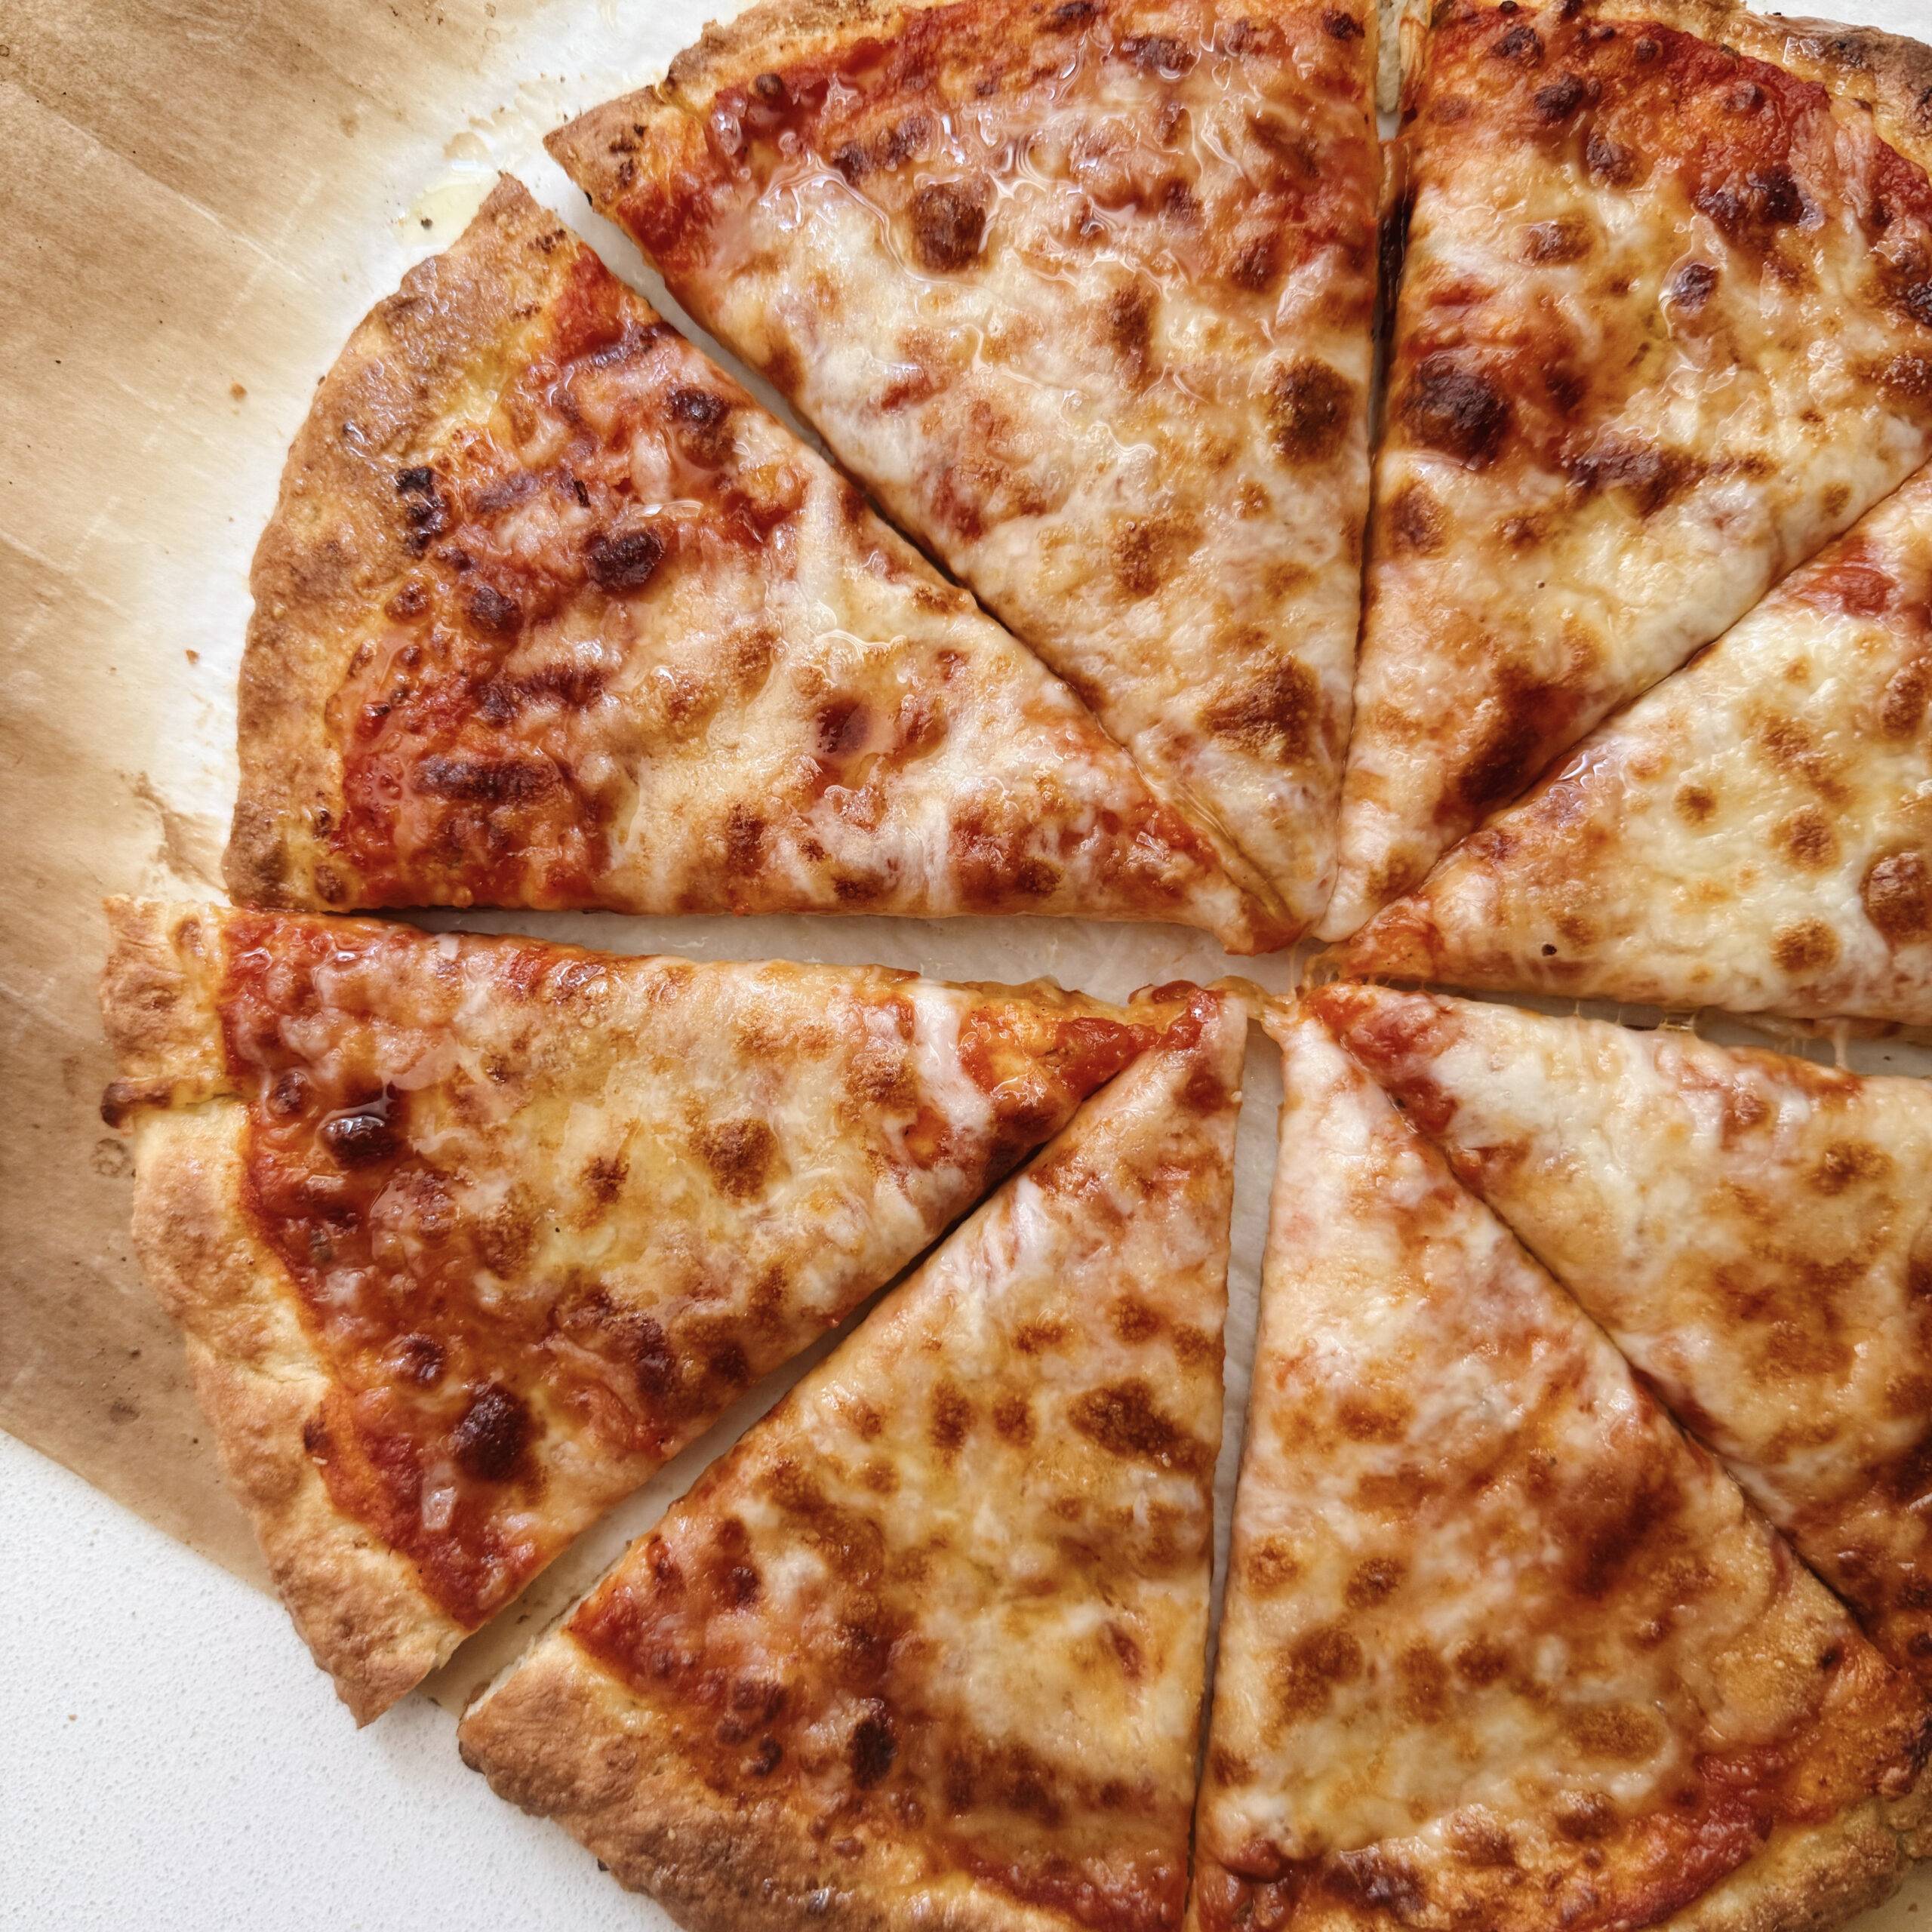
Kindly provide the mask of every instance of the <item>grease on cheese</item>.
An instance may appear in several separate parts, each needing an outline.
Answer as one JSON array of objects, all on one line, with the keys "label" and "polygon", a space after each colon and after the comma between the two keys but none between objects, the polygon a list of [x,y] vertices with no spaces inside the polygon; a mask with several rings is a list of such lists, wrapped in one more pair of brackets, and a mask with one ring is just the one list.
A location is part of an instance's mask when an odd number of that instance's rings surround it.
[{"label": "grease on cheese", "polygon": [[[244,685],[242,829],[281,849],[239,889],[277,904],[310,907],[494,904],[663,912],[1039,912],[1193,923],[1247,949],[1278,937],[1192,828],[1161,804],[1072,694],[873,516],[861,496],[512,186],[504,187],[463,239],[367,322],[341,365],[352,373],[432,327],[436,304],[503,300],[485,264],[509,251],[540,297],[503,319],[462,380],[442,378],[427,424],[368,455],[361,478],[374,544],[346,614],[303,598],[341,568],[325,521],[287,592],[260,620]],[[285,727],[321,740],[329,777],[313,798],[292,788],[262,719],[279,715],[278,681],[302,657],[318,657],[328,684],[318,715]],[[286,496],[264,554],[278,550],[328,509]],[[318,420],[341,407],[325,389]]]},{"label": "grease on cheese", "polygon": [[953,4],[864,9],[801,38],[788,12],[755,11],[678,60],[663,86],[592,113],[552,143],[601,207],[635,234],[685,306],[789,395],[890,511],[1083,694],[1164,792],[1225,833],[1306,924],[1326,897],[1358,619],[1379,163],[1371,115],[1375,18],[1365,0],[1247,8],[1218,0],[953,0]]},{"label": "grease on cheese", "polygon": [[[298,1303],[332,1386],[303,1436],[337,1507],[414,1560],[426,1591],[460,1623],[481,1623],[586,1524],[700,1432],[743,1390],[844,1316],[1155,1036],[1161,1011],[1129,1016],[1058,992],[955,989],[886,970],[615,958],[528,940],[435,937],[400,925],[212,909],[180,914],[174,934],[180,955],[210,961],[200,990],[225,1046],[229,1088],[245,1110],[244,1197],[234,1204]],[[154,1105],[152,1088],[109,1094],[123,1112]]]},{"label": "grease on cheese", "polygon": [[1671,670],[1906,476],[1932,450],[1932,189],[1921,165],[1884,144],[1865,109],[1774,65],[1641,18],[1638,7],[1487,6],[1457,0],[1433,23],[1406,137],[1412,203],[1394,345],[1336,892],[1321,930],[1337,938],[1421,879],[1435,857],[1620,703]]},{"label": "grease on cheese", "polygon": [[1415,895],[1385,909],[1347,949],[1351,970],[1663,1004],[1932,1023],[1932,746],[1925,713],[1932,687],[1932,472],[1921,472],[1693,661],[1597,732],[1519,805],[1497,817],[1446,859]]},{"label": "grease on cheese", "polygon": [[1681,1420],[1718,1454],[1895,1661],[1932,1684],[1932,1089],[1915,1078],[1857,1076],[1777,1054],[1723,1048],[1672,1029],[1641,1033],[1613,1025],[1364,987],[1343,987],[1315,996],[1346,1047],[1582,1303]]},{"label": "grease on cheese", "polygon": [[[961,1884],[1026,1902],[1054,1922],[1111,1932],[1160,1932],[1180,1922],[1206,1634],[1233,1139],[1245,1021],[1233,1003],[1197,993],[1164,1038],[704,1477],[547,1643],[573,1647],[656,1717],[720,1810],[893,1916],[937,1912]],[[489,1764],[488,1723],[466,1746]],[[516,1697],[514,1675],[491,1699]]]},{"label": "grease on cheese", "polygon": [[1341,1051],[1309,1011],[1275,1012],[1287,1086],[1256,1365],[1197,1837],[1194,1918],[1203,1932],[1380,1923],[1610,1928],[1664,1920],[1784,1835],[1910,1782],[1920,1725],[1903,1684],[1712,1463],[1684,1442],[1611,1347]]}]

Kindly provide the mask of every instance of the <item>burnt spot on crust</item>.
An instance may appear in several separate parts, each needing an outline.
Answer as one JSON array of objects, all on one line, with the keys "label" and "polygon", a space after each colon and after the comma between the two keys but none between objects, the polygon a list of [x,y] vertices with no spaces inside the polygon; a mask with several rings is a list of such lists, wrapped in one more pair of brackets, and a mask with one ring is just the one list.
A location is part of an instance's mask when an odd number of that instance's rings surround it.
[{"label": "burnt spot on crust", "polygon": [[648,527],[624,531],[601,532],[591,538],[586,551],[586,567],[592,579],[601,589],[615,592],[639,589],[650,581],[663,561],[665,547],[661,536]]},{"label": "burnt spot on crust", "polygon": [[1068,1417],[1072,1429],[1109,1454],[1122,1460],[1147,1463],[1163,1469],[1203,1477],[1211,1470],[1214,1457],[1211,1448],[1159,1411],[1149,1384],[1144,1378],[1133,1377],[1087,1393],[1071,1405]]},{"label": "burnt spot on crust", "polygon": [[395,488],[402,500],[406,527],[404,543],[412,555],[421,556],[434,539],[448,530],[450,518],[448,503],[441,492],[435,470],[429,466],[412,466],[398,472]]},{"label": "burnt spot on crust", "polygon": [[1400,405],[1400,415],[1410,436],[1418,445],[1447,454],[1472,468],[1483,468],[1495,459],[1512,423],[1512,405],[1481,369],[1449,351],[1428,355],[1418,366]]},{"label": "burnt spot on crust", "polygon": [[1932,937],[1932,872],[1921,852],[1908,850],[1887,854],[1873,862],[1866,871],[1860,888],[1861,900],[1867,917],[1890,944],[1896,945]]},{"label": "burnt spot on crust", "polygon": [[452,1432],[452,1446],[459,1466],[467,1474],[480,1480],[501,1482],[517,1474],[536,1429],[533,1417],[520,1398],[501,1384],[491,1383],[476,1392]]},{"label": "burnt spot on crust", "polygon": [[1324,461],[1334,455],[1346,438],[1352,417],[1354,391],[1349,380],[1324,361],[1310,357],[1275,369],[1271,377],[1266,402],[1267,421],[1275,448],[1291,464]]},{"label": "burnt spot on crust", "polygon": [[704,1124],[694,1138],[697,1152],[720,1190],[733,1198],[746,1199],[763,1189],[778,1152],[776,1137],[768,1124],[754,1117],[734,1120]]},{"label": "burnt spot on crust", "polygon": [[911,215],[915,253],[921,266],[943,273],[962,269],[979,257],[985,236],[986,191],[983,182],[974,181],[931,183],[919,189],[912,198]]},{"label": "burnt spot on crust", "polygon": [[1212,733],[1258,750],[1275,746],[1282,758],[1292,760],[1307,756],[1314,743],[1320,711],[1320,689],[1314,672],[1298,660],[1285,655],[1250,682],[1220,697],[1205,713],[1204,721]]}]

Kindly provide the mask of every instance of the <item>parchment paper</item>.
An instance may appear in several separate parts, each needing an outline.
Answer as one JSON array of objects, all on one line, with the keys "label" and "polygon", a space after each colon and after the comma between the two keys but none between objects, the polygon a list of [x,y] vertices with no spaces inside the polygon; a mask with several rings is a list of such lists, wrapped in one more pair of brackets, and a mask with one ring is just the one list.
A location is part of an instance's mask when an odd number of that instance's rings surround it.
[{"label": "parchment paper", "polygon": [[[263,1580],[253,1542],[220,1481],[186,1385],[178,1342],[140,1284],[127,1240],[131,1161],[97,1112],[109,1069],[94,1002],[107,892],[219,897],[218,863],[233,788],[233,703],[251,551],[311,392],[357,319],[416,260],[453,240],[500,168],[515,173],[681,325],[686,318],[540,150],[541,134],[580,109],[657,75],[721,0],[0,0],[0,620],[11,633],[0,678],[0,848],[17,860],[0,944],[0,1425],[231,1570]],[[879,961],[949,978],[1023,980],[1043,974],[1113,998],[1149,982],[1239,971],[1275,990],[1291,983],[1291,961],[1232,961],[1210,940],[1175,930],[1029,921],[633,920],[601,916],[478,915],[462,924],[693,957]],[[578,1546],[427,1687],[453,1709],[560,1611],[829,1342],[760,1388]],[[1224,1444],[1218,1483],[1222,1552],[1247,1383],[1280,1084],[1276,1055],[1255,1035],[1238,1156]],[[1854,1065],[1932,1072],[1932,1054],[1869,1041],[1843,1048]],[[1922,0],[1847,0],[1848,14],[1924,33]],[[1924,1874],[1865,1925],[1902,1930],[1932,1884]]]}]

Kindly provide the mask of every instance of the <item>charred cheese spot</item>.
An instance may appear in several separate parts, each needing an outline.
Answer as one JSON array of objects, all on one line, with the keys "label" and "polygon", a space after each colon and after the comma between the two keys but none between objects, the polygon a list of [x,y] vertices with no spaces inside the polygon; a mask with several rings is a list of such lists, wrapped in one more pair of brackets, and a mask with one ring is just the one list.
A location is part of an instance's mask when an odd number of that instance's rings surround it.
[{"label": "charred cheese spot", "polygon": [[1417,367],[1398,407],[1404,427],[1415,443],[1450,456],[1472,468],[1484,468],[1496,460],[1512,421],[1511,405],[1479,368],[1454,354],[1444,351],[1427,357]]},{"label": "charred cheese spot", "polygon": [[1860,897],[1866,916],[1890,944],[1900,945],[1932,937],[1932,872],[1923,854],[1914,849],[1889,853],[1872,862],[1861,883]]},{"label": "charred cheese spot", "polygon": [[1417,479],[1404,484],[1387,506],[1387,526],[1395,549],[1423,557],[1438,554],[1444,545],[1447,525],[1444,510],[1426,484]]},{"label": "charred cheese spot", "polygon": [[721,1192],[734,1198],[745,1199],[760,1192],[766,1186],[777,1154],[777,1138],[770,1126],[762,1119],[748,1118],[702,1124],[694,1137],[694,1149]]},{"label": "charred cheese spot", "polygon": [[1199,1477],[1212,1472],[1214,1451],[1161,1411],[1150,1384],[1143,1377],[1132,1377],[1081,1395],[1069,1407],[1069,1422],[1075,1432],[1112,1456]]},{"label": "charred cheese spot", "polygon": [[1299,465],[1324,462],[1333,457],[1348,438],[1354,411],[1354,389],[1346,378],[1321,359],[1308,356],[1287,366],[1276,365],[1270,377],[1266,402],[1267,419],[1275,448],[1287,462]]},{"label": "charred cheese spot", "polygon": [[980,254],[985,235],[986,188],[983,180],[929,183],[915,193],[910,209],[915,258],[921,266],[936,272],[950,272],[964,268]]}]

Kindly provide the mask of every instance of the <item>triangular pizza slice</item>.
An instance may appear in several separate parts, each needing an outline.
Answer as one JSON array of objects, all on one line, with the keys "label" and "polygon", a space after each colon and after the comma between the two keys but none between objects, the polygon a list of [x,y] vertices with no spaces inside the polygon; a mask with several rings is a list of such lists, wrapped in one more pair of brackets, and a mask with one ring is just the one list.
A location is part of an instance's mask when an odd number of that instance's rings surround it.
[{"label": "triangular pizza slice", "polygon": [[634,235],[686,309],[786,394],[897,520],[1081,694],[1164,795],[1260,869],[1299,926],[1326,900],[1357,629],[1377,260],[1374,0],[829,0],[808,7],[768,0],[678,56],[663,82],[596,109],[552,137],[551,149],[604,212]]},{"label": "triangular pizza slice", "polygon": [[1433,9],[1406,100],[1407,256],[1397,306],[1337,889],[1322,930],[1338,938],[1420,881],[1435,858],[1620,703],[1670,671],[1907,476],[1932,451],[1932,131],[1924,111],[1932,51],[1880,32],[1761,19],[1718,0],[1450,0]]},{"label": "triangular pizza slice", "polygon": [[1176,1931],[1183,1912],[1205,1657],[1235,1127],[1246,1020],[1234,1001],[1198,992],[1165,1034],[703,1478],[569,1618],[466,1716],[462,1749],[503,1796],[561,1821],[627,1884],[649,1890],[695,1932],[933,1926],[958,1932]]},{"label": "triangular pizza slice", "polygon": [[186,1333],[195,1385],[281,1592],[305,1638],[359,1719],[385,1709],[517,1592],[576,1533],[706,1427],[731,1401],[894,1275],[1160,1032],[1173,1001],[1113,1009],[1051,988],[952,987],[887,970],[614,957],[525,940],[435,936],[401,924],[116,900],[103,1008],[122,1070],[105,1110],[135,1139],[134,1240],[149,1284]]},{"label": "triangular pizza slice", "polygon": [[1661,1004],[1932,1023],[1932,469],[1923,470],[1692,661],[1598,731],[1531,794],[1449,854],[1415,894],[1383,910],[1343,951],[1347,970]]},{"label": "triangular pizza slice", "polygon": [[631,912],[1043,913],[1189,923],[1249,952],[1282,942],[1281,918],[1235,884],[1200,833],[1161,802],[1073,694],[869,512],[859,492],[616,278],[515,182],[505,179],[451,251],[420,266],[363,323],[318,392],[254,564],[255,605],[239,692],[241,783],[226,875],[238,900],[312,910],[424,904],[607,908]]},{"label": "triangular pizza slice", "polygon": [[1613,1024],[1364,986],[1336,986],[1312,996],[1343,1044],[1612,1337],[1678,1417],[1724,1459],[1758,1505],[1856,1612],[1878,1646],[1932,1687],[1932,1082],[1902,1077],[1863,1077],[1779,1054],[1721,1048],[1674,1029],[1642,1033]]},{"label": "triangular pizza slice", "polygon": [[1709,1931],[1828,1926],[1886,1894],[1904,1869],[1920,1807],[1908,1795],[1926,1743],[1926,1715],[1912,1692],[1716,1465],[1681,1435],[1607,1341],[1305,1009],[1275,1011],[1287,1088],[1255,1368],[1197,1831],[1192,1924],[1197,1932],[1479,1927],[1489,1932],[1666,1926]]}]

